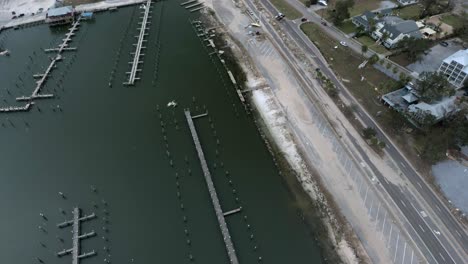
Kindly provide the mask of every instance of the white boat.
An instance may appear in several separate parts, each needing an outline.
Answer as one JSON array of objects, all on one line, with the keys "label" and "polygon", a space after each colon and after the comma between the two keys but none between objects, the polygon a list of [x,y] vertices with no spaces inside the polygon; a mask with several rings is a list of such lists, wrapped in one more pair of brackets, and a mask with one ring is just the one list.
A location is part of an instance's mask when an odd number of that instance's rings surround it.
[{"label": "white boat", "polygon": [[7,50],[2,51],[0,52],[0,56],[9,56],[10,52]]},{"label": "white boat", "polygon": [[167,107],[176,107],[177,105],[177,103],[173,100],[174,101],[170,101],[167,105]]}]

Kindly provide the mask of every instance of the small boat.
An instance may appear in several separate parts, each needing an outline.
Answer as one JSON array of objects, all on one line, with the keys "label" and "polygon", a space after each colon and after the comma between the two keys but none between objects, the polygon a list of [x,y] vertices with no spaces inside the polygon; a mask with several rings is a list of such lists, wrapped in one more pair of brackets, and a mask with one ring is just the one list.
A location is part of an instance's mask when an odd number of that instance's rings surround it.
[{"label": "small boat", "polygon": [[177,105],[177,103],[173,100],[174,101],[170,101],[167,105],[167,107],[176,107]]},{"label": "small boat", "polygon": [[0,56],[9,56],[10,52],[7,50],[2,51],[0,52]]}]

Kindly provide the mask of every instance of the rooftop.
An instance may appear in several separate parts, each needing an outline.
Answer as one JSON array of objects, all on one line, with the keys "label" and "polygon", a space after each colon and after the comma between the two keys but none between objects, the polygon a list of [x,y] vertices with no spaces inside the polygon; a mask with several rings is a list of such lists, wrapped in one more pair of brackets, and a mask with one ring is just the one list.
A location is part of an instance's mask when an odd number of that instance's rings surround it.
[{"label": "rooftop", "polygon": [[468,71],[468,49],[464,49],[466,50],[460,50],[451,55],[445,59],[443,61],[449,64],[453,61],[454,61],[464,66],[464,70],[465,72]]},{"label": "rooftop", "polygon": [[74,12],[74,10],[72,6],[63,6],[65,7],[53,8],[48,10],[47,13],[47,17],[51,17],[58,16],[66,15]]}]

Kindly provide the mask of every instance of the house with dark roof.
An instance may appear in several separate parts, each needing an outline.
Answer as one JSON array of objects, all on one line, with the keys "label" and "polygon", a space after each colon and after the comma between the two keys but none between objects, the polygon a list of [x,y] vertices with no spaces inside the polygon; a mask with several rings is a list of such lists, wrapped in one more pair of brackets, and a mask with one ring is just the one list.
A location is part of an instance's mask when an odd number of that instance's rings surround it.
[{"label": "house with dark roof", "polygon": [[377,15],[374,13],[369,11],[365,11],[362,15],[359,15],[352,18],[352,23],[357,27],[363,27],[365,31],[370,31],[373,25],[374,26],[377,22]]},{"label": "house with dark roof", "polygon": [[383,45],[388,48],[394,48],[399,41],[405,38],[411,37],[419,39],[423,37],[415,21],[411,20],[403,20],[399,18],[395,17],[387,17],[376,25],[376,29],[371,33],[371,37],[377,40],[382,40]]}]

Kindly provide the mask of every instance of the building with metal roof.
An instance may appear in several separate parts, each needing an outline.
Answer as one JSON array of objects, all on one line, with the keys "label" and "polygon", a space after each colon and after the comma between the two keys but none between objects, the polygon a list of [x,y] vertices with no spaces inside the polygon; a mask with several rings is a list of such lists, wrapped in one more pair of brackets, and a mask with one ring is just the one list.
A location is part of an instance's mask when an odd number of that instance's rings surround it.
[{"label": "building with metal roof", "polygon": [[443,61],[438,70],[441,74],[442,73],[447,76],[448,81],[456,87],[459,88],[463,87],[464,82],[468,80],[468,49],[464,50],[460,50],[451,55],[445,59]]}]

